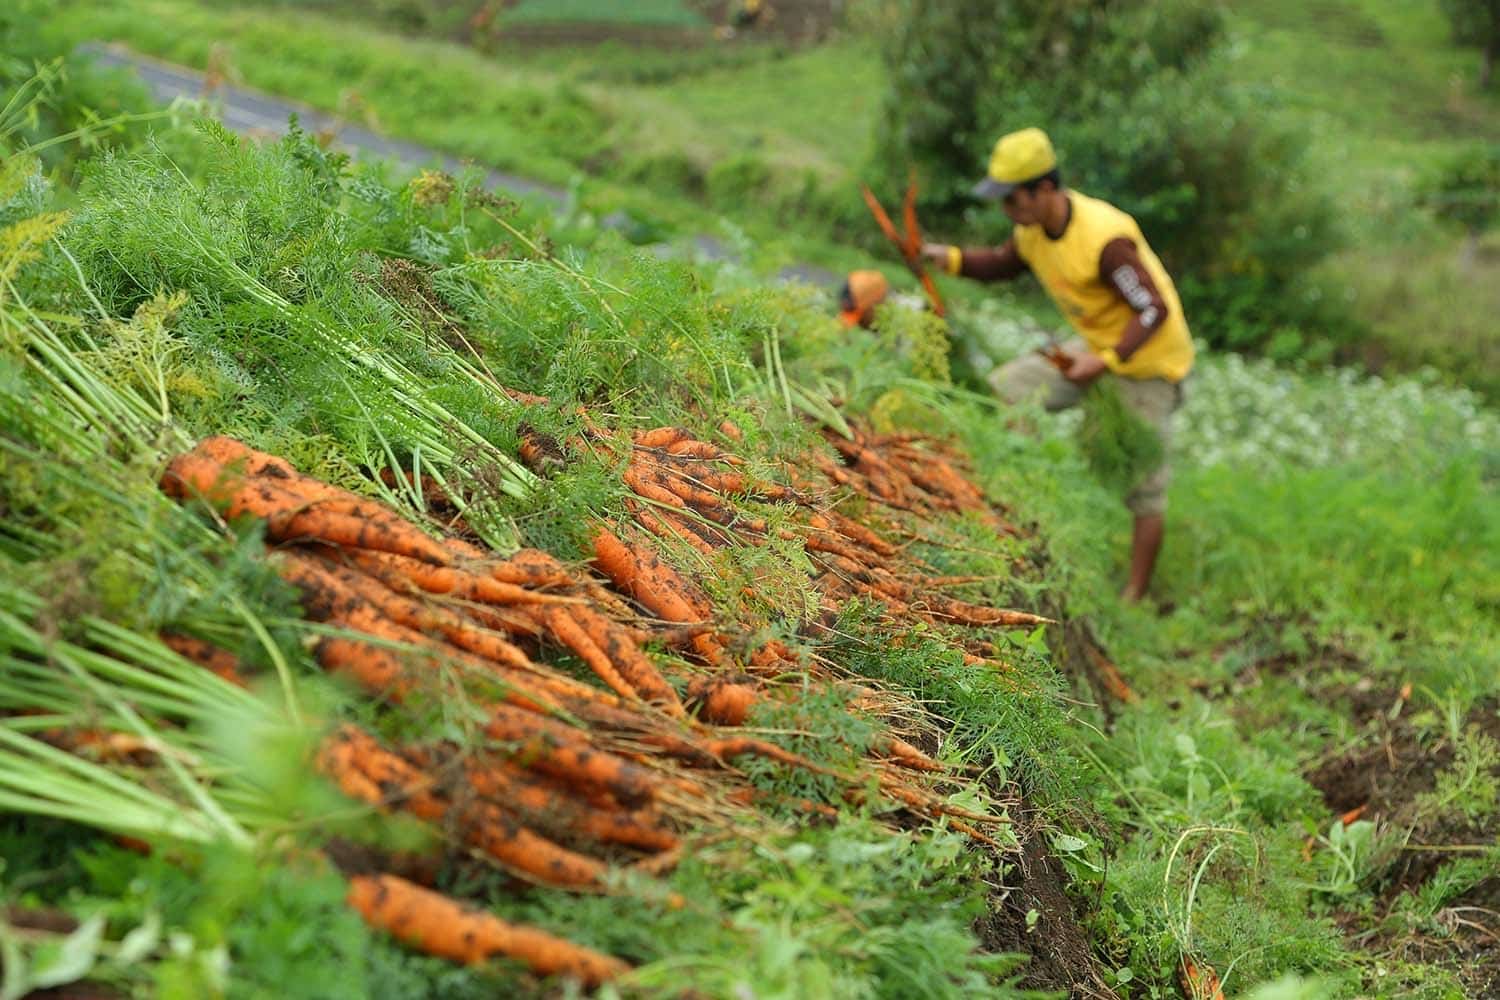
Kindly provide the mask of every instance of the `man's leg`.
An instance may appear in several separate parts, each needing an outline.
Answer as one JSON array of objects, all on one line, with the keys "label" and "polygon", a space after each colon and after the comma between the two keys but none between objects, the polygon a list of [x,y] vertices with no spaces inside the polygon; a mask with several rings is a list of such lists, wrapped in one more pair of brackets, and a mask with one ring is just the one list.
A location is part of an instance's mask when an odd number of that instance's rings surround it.
[{"label": "man's leg", "polygon": [[1128,580],[1120,598],[1126,603],[1138,603],[1147,592],[1164,536],[1164,513],[1135,515],[1133,525],[1130,572]]},{"label": "man's leg", "polygon": [[[1167,487],[1170,479],[1170,464],[1165,454],[1162,465],[1143,479],[1127,496],[1126,504],[1134,517],[1129,575],[1121,596],[1122,601],[1134,604],[1147,594],[1164,537]],[[1159,379],[1139,380],[1120,377],[1118,381],[1122,402],[1157,432],[1165,450],[1170,447],[1173,415],[1182,400],[1181,386]]]}]

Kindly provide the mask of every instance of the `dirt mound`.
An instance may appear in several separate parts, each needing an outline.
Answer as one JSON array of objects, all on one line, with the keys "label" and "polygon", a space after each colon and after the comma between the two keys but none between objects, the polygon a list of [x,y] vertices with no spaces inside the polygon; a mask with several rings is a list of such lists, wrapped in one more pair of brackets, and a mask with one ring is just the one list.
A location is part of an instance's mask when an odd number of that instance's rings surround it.
[{"label": "dirt mound", "polygon": [[1391,690],[1364,682],[1337,695],[1363,730],[1361,742],[1311,767],[1304,776],[1322,795],[1331,810],[1349,818],[1373,821],[1388,839],[1389,857],[1376,875],[1377,912],[1372,915],[1346,914],[1341,922],[1358,934],[1371,934],[1392,952],[1422,961],[1450,963],[1472,996],[1498,996],[1500,988],[1500,879],[1490,875],[1457,896],[1439,902],[1429,918],[1415,925],[1390,918],[1420,894],[1443,893],[1433,880],[1453,862],[1480,856],[1495,845],[1494,809],[1464,808],[1462,798],[1481,783],[1500,781],[1500,762],[1492,752],[1500,743],[1500,702],[1490,700],[1474,705],[1457,726],[1450,724],[1436,734],[1417,724],[1409,707],[1410,692]]}]

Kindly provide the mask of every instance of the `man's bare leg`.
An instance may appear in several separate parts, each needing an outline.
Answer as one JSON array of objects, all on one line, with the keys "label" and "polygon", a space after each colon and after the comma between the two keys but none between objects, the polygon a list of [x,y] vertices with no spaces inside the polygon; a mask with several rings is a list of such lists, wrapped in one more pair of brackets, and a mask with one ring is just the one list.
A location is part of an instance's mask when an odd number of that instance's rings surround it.
[{"label": "man's bare leg", "polygon": [[1164,535],[1164,514],[1150,514],[1135,517],[1133,526],[1131,560],[1129,580],[1121,595],[1121,599],[1127,603],[1135,603],[1141,600],[1147,592]]}]

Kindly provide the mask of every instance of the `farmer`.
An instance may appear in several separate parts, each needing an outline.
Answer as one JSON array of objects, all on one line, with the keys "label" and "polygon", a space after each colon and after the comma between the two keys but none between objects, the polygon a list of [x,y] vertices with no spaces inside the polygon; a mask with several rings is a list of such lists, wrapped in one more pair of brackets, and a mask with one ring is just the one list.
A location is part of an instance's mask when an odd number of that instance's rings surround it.
[{"label": "farmer", "polygon": [[[1131,216],[1109,204],[1063,187],[1051,141],[1041,129],[1029,128],[1002,136],[995,145],[986,177],[973,189],[977,197],[999,201],[1015,226],[1010,238],[998,248],[967,248],[931,243],[922,246],[923,256],[952,273],[983,281],[1009,280],[1029,270],[1037,278],[1080,337],[1062,347],[1066,357],[1062,368],[1040,354],[1025,356],[994,370],[988,378],[995,392],[1010,403],[1039,399],[1050,412],[1078,404],[1086,387],[1100,378],[1113,380],[1126,407],[1159,433],[1164,447],[1170,439],[1171,417],[1182,401],[1182,384],[1195,359],[1191,337],[1173,282]],[[1121,600],[1134,603],[1146,594],[1163,537],[1169,467],[1164,463],[1132,488],[1125,501],[1134,518],[1130,572]]]}]

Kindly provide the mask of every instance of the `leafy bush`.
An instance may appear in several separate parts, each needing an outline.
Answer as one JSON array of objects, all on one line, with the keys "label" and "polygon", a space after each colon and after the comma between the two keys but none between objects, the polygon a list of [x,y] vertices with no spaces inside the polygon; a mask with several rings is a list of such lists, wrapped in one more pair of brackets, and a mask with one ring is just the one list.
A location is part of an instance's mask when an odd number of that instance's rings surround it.
[{"label": "leafy bush", "polygon": [[1302,139],[1256,123],[1255,96],[1231,85],[1219,8],[1196,0],[1158,4],[1073,2],[1057,4],[1030,0],[998,7],[975,0],[905,0],[888,28],[885,58],[891,83],[879,121],[873,172],[893,188],[914,165],[923,179],[925,208],[930,222],[995,240],[1010,226],[996,207],[974,208],[967,192],[982,174],[992,142],[1002,133],[1032,125],[1044,126],[1056,144],[1065,183],[1110,200],[1135,216],[1175,277],[1200,335],[1211,342],[1240,348],[1265,346],[1279,334],[1281,350],[1300,353],[1306,345],[1289,327],[1329,324],[1315,297],[1302,288],[1302,275],[1335,244],[1330,199],[1310,182],[1302,163]]},{"label": "leafy bush", "polygon": [[1451,158],[1428,183],[1427,202],[1437,217],[1461,224],[1472,237],[1493,226],[1500,217],[1500,142],[1473,144]]}]

